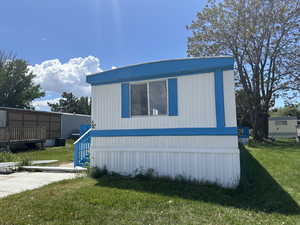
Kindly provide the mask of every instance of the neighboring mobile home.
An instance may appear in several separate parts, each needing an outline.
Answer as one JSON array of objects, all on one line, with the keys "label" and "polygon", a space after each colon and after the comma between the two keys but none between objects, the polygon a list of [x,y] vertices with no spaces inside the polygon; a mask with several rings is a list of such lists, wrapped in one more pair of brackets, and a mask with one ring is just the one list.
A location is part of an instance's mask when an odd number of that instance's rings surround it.
[{"label": "neighboring mobile home", "polygon": [[57,138],[61,138],[65,139],[70,137],[72,132],[76,129],[79,134],[80,125],[85,124],[90,124],[90,115],[82,115],[66,113],[48,112],[14,108],[0,107],[0,145],[7,146],[18,143],[23,143],[27,144],[32,143],[40,143],[46,146],[51,146],[55,145],[55,141]]},{"label": "neighboring mobile home", "polygon": [[[206,58],[191,58],[160,61],[128,66],[98,73],[87,76],[87,82],[92,85],[92,123],[95,127],[87,133],[91,138],[90,158],[92,166],[103,168],[123,174],[134,174],[136,170],[153,168],[158,175],[174,177],[181,175],[188,179],[214,183],[227,187],[234,187],[238,185],[240,176],[240,164],[237,133],[235,98],[234,88],[233,61],[232,57],[208,57]],[[80,155],[80,147],[75,154],[75,165]]]},{"label": "neighboring mobile home", "polygon": [[297,128],[296,130],[297,125],[300,125],[300,120],[297,119],[297,117],[290,116],[286,116],[284,117],[270,117],[269,120],[269,137],[276,138],[296,138],[297,136]]}]

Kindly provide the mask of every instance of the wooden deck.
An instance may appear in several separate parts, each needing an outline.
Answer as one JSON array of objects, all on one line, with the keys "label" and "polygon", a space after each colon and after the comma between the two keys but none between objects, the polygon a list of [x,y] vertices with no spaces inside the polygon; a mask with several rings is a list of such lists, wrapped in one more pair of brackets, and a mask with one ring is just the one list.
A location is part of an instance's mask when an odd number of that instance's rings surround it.
[{"label": "wooden deck", "polygon": [[46,128],[44,127],[8,127],[6,128],[0,128],[0,143],[4,143],[8,144],[13,143],[27,143],[42,142],[46,140]]}]

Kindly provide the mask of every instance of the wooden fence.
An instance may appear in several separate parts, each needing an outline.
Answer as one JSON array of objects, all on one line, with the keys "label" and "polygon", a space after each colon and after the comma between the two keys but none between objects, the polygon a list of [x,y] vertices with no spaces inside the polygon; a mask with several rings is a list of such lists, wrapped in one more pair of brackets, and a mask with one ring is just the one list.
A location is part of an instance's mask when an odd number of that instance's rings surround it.
[{"label": "wooden fence", "polygon": [[44,127],[9,127],[7,128],[0,128],[0,142],[27,142],[34,141],[45,140],[46,138],[46,128]]}]

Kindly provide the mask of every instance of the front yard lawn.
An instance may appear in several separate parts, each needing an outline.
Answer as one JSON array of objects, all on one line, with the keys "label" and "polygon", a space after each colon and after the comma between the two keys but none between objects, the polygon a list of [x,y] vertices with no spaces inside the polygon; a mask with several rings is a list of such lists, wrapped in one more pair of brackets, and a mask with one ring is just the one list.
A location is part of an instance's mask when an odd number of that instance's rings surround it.
[{"label": "front yard lawn", "polygon": [[30,160],[58,160],[58,162],[54,164],[68,163],[73,162],[73,140],[67,140],[66,145],[67,146],[55,147],[46,147],[45,149],[41,150],[31,150],[22,152],[14,153],[17,157],[24,158],[26,158]]},{"label": "front yard lawn", "polygon": [[280,141],[273,144],[258,145],[241,151],[242,177],[241,185],[235,190],[222,189],[213,185],[201,185],[189,184],[164,180],[155,180],[131,178],[116,176],[103,176],[97,180],[89,178],[81,178],[55,183],[36,190],[20,193],[0,200],[0,224],[5,225],[41,224],[45,225],[52,224],[126,224],[130,225],[139,224],[181,224],[185,225],[192,224],[272,224],[300,224],[300,147],[292,142]]}]

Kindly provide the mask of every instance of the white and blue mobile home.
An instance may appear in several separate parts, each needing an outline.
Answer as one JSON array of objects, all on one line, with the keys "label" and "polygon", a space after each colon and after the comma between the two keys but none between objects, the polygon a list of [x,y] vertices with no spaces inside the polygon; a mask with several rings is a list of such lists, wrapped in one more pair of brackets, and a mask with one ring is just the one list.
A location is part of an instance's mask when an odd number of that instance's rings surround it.
[{"label": "white and blue mobile home", "polygon": [[95,126],[89,133],[91,139],[90,154],[91,166],[102,168],[105,166],[109,171],[113,171],[123,174],[133,174],[136,169],[154,169],[159,175],[173,177],[181,175],[187,178],[200,181],[216,183],[224,187],[236,187],[240,177],[240,164],[237,133],[235,98],[234,89],[233,59],[229,57],[205,57],[168,60],[132,65],[87,76],[87,82],[92,85],[92,122]]}]

